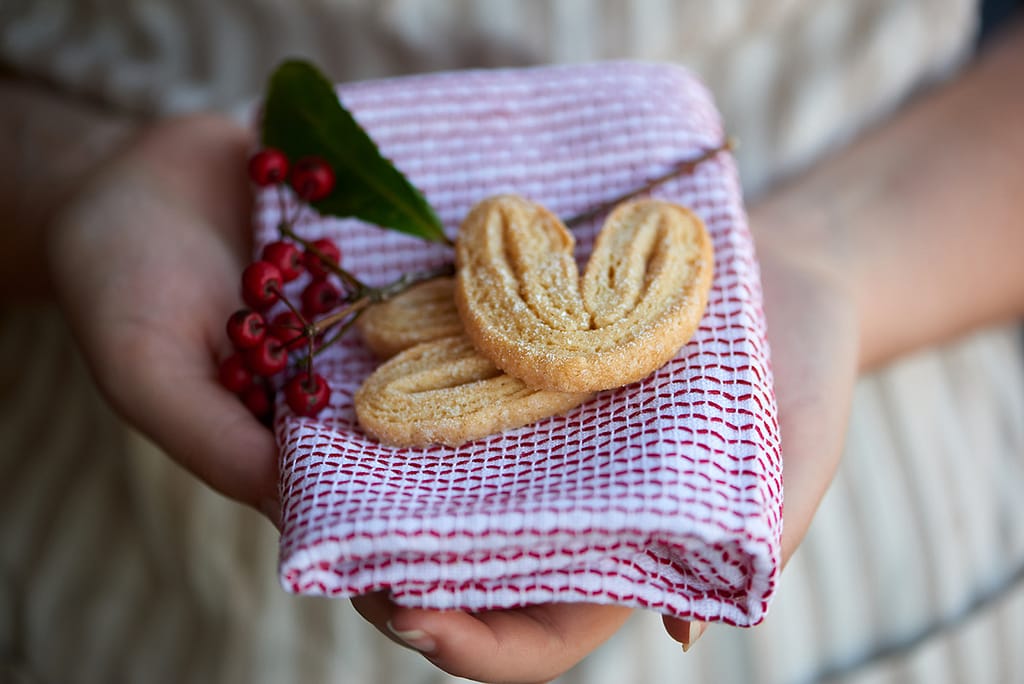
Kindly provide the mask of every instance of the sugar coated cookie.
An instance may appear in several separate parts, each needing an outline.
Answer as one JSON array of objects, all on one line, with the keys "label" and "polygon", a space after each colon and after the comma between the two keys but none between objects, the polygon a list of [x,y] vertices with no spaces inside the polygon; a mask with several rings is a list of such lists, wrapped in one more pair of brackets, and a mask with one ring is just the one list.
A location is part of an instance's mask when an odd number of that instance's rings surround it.
[{"label": "sugar coated cookie", "polygon": [[378,358],[387,359],[402,351],[419,343],[461,334],[464,329],[453,301],[454,279],[449,276],[430,280],[416,285],[388,300],[370,307],[361,315],[356,324],[366,345]]},{"label": "sugar coated cookie", "polygon": [[452,446],[534,422],[546,417],[563,413],[589,399],[592,394],[553,392],[534,389],[499,370],[487,359],[479,354],[467,338],[461,335],[419,344],[400,353],[381,365],[366,380],[354,396],[357,419],[366,432],[383,443],[394,446],[423,446],[437,443]]},{"label": "sugar coated cookie", "polygon": [[467,334],[476,348],[502,370],[531,387],[555,392],[589,392],[617,387],[644,378],[672,358],[695,332],[706,306],[713,273],[713,246],[702,221],[688,209],[665,201],[646,198],[621,204],[607,217],[581,279],[573,256],[574,238],[558,218],[544,208],[518,196],[506,195],[484,200],[468,214],[457,237],[455,302]]}]

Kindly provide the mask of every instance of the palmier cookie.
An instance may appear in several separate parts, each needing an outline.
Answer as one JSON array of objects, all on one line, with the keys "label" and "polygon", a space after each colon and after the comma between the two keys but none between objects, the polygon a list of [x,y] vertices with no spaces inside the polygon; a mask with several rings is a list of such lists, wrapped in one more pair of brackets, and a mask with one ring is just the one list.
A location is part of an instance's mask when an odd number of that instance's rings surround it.
[{"label": "palmier cookie", "polygon": [[424,446],[437,443],[452,446],[534,422],[546,417],[563,413],[589,399],[590,393],[566,393],[537,390],[502,372],[478,352],[463,334],[420,344],[403,351],[378,367],[366,380],[354,396],[354,405],[358,421],[366,432],[383,443],[394,446]]},{"label": "palmier cookie", "polygon": [[356,324],[367,347],[380,359],[387,359],[408,348],[427,341],[462,334],[462,324],[453,302],[454,278],[444,277],[430,280],[416,285],[390,299],[367,308],[359,318]]},{"label": "palmier cookie", "polygon": [[607,217],[581,280],[573,255],[574,238],[560,220],[546,209],[518,196],[498,196],[479,203],[463,222],[456,246],[456,305],[468,336],[480,352],[505,372],[538,389],[566,392],[587,392],[617,387],[644,378],[672,358],[696,330],[707,302],[713,271],[713,249],[703,222],[689,210],[668,202],[648,198],[621,204]]}]

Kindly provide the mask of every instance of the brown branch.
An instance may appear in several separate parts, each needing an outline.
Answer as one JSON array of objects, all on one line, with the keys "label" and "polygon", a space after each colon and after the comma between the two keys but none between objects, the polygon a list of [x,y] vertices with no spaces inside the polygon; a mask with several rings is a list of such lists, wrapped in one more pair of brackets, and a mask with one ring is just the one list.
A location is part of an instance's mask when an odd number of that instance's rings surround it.
[{"label": "brown branch", "polygon": [[[283,222],[278,226],[281,234],[297,242],[320,259],[333,272],[338,275],[356,298],[347,306],[317,321],[307,322],[296,308],[279,292],[281,298],[303,323],[303,332],[310,342],[310,353],[299,363],[309,364],[314,356],[344,336],[365,309],[374,304],[386,301],[420,283],[436,278],[450,276],[455,272],[454,264],[450,262],[428,270],[405,274],[391,283],[378,287],[367,286],[327,257],[310,242],[297,235],[290,226]],[[692,171],[700,164],[723,152],[735,149],[737,144],[734,138],[729,137],[716,147],[704,151],[696,157],[679,162],[668,171],[631,190],[565,220],[565,226],[572,228],[611,210],[618,204],[650,191],[670,180]],[[317,349],[313,349],[314,339],[339,323],[343,326],[334,336]]]},{"label": "brown branch", "polygon": [[654,178],[647,181],[642,185],[578,214],[564,220],[564,224],[569,228],[573,228],[613,209],[616,205],[652,190],[668,181],[687,173],[693,172],[699,164],[712,158],[724,151],[730,151],[736,148],[737,144],[735,138],[727,137],[720,145],[704,151],[696,157],[679,162],[670,170]]},{"label": "brown branch", "polygon": [[292,227],[283,222],[278,227],[281,234],[301,244],[304,249],[314,254],[326,267],[340,278],[348,292],[360,295],[369,288],[349,272],[336,263],[309,241],[298,235]]}]

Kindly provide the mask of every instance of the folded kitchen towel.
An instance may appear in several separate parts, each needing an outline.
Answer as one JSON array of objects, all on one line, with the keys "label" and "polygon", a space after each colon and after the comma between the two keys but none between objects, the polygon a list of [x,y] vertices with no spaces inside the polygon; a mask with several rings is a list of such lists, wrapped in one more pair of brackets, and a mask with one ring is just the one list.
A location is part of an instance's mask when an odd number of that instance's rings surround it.
[{"label": "folded kitchen towel", "polygon": [[[763,619],[779,574],[782,495],[780,449],[759,278],[734,161],[724,152],[652,193],[690,207],[705,221],[715,245],[716,271],[707,311],[696,335],[669,364],[640,382],[604,393],[564,415],[460,446],[400,449],[383,446],[362,433],[354,417],[352,395],[377,362],[353,333],[316,358],[334,388],[329,408],[316,419],[297,418],[280,405],[277,420],[283,524],[280,561],[280,581],[293,592],[342,597],[384,589],[400,604],[427,608],[494,609],[549,602],[598,602],[644,607],[670,615],[748,626]],[[674,65],[608,63],[530,69],[445,73],[341,86],[342,100],[390,159],[423,191],[452,236],[471,205],[496,193],[519,193],[565,218],[606,201],[721,143],[724,133],[710,95],[694,76]],[[329,235],[341,245],[344,266],[368,283],[377,284],[452,260],[450,248],[349,220],[324,219],[309,211],[298,228],[307,238]],[[280,207],[275,193],[266,190],[257,198],[256,243],[275,239]],[[602,218],[576,229],[579,257],[587,256]]]}]

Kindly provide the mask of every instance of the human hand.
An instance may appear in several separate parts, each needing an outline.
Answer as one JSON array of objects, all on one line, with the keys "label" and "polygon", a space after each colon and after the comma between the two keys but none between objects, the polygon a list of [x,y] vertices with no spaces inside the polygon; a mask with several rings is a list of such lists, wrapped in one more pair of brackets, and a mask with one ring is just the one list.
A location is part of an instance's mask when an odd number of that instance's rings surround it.
[{"label": "human hand", "polygon": [[[782,562],[787,563],[805,535],[820,502],[832,480],[840,459],[852,394],[858,370],[860,332],[857,308],[843,246],[836,243],[837,235],[812,213],[798,211],[780,204],[757,205],[750,213],[760,266],[782,446],[784,496]],[[676,640],[689,645],[704,632],[705,624],[665,617],[665,629]]]},{"label": "human hand", "polygon": [[250,256],[250,191],[244,169],[250,141],[244,129],[217,116],[183,118],[155,124],[95,174],[60,213],[51,226],[49,257],[55,291],[93,374],[112,406],[180,463],[218,491],[256,507],[275,519],[277,503],[276,449],[273,437],[217,379],[217,359],[227,351],[223,325],[227,315],[239,307],[238,276]]},{"label": "human hand", "polygon": [[[818,165],[750,211],[760,262],[781,435],[785,496],[782,561],[787,562],[801,542],[839,463],[856,373],[908,351],[990,324],[1020,317],[1024,308],[1024,271],[1019,267],[1024,231],[1019,230],[1019,202],[1024,174],[1018,160],[1024,145],[1020,124],[1024,102],[1021,89],[1007,89],[1004,84],[1019,81],[1024,64],[1024,23],[1018,22],[972,71],[931,98],[922,98],[884,125]],[[674,639],[691,643],[702,625],[666,617],[665,628]],[[473,663],[473,653],[460,651],[458,640],[448,637],[443,654],[445,669]],[[437,629],[437,623],[402,612],[392,622],[402,629]],[[510,645],[505,656],[532,665],[536,659]]]},{"label": "human hand", "polygon": [[[806,223],[807,227],[771,208],[758,209],[751,215],[757,234],[782,436],[786,499],[782,552],[785,563],[801,541],[838,464],[858,360],[858,326],[853,296],[846,282],[846,268],[821,225]],[[623,625],[630,611],[622,607],[581,604],[547,604],[512,610],[475,613],[418,610],[395,606],[382,592],[353,600],[358,612],[394,641],[421,650],[430,661],[452,674],[487,681],[545,682],[572,667]],[[667,634],[683,644],[692,644],[703,629],[703,624],[665,617]]]},{"label": "human hand", "polygon": [[545,604],[512,609],[476,612],[424,610],[399,606],[390,601],[384,591],[355,598],[352,602],[357,611],[387,637],[399,644],[419,651],[433,664],[451,674],[477,681],[494,682],[547,682],[571,668],[616,632],[628,618],[632,610],[622,606],[579,603]]},{"label": "human hand", "polygon": [[[242,172],[249,141],[244,131],[220,119],[192,118],[161,124],[148,132],[95,177],[55,224],[51,244],[54,282],[81,345],[99,383],[114,406],[182,464],[224,494],[267,510],[276,503],[275,449],[272,437],[216,379],[216,357],[225,350],[223,320],[237,305],[237,275],[250,257],[249,188]],[[793,234],[793,229],[756,213],[765,297],[784,444],[786,500],[783,552],[787,560],[799,542],[836,466],[856,364],[856,322],[851,302],[821,240]],[[359,612],[393,640],[434,645],[426,655],[436,666],[458,675],[490,681],[546,681],[570,668],[615,632],[631,614],[629,608],[583,604],[553,604],[479,613],[424,611],[395,606],[381,593],[355,599]],[[686,621],[665,619],[668,634],[685,643],[695,639]]]}]

